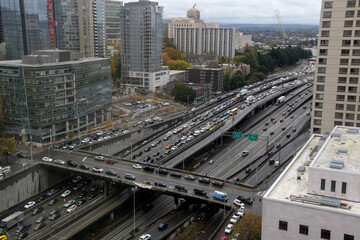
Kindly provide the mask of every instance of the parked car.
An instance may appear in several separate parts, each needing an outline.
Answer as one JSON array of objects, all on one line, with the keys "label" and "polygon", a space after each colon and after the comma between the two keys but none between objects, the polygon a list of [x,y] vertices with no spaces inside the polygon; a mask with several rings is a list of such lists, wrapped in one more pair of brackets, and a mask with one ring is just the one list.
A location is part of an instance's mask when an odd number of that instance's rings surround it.
[{"label": "parked car", "polygon": [[52,162],[53,160],[49,157],[44,157],[43,156],[42,161],[47,162]]},{"label": "parked car", "polygon": [[90,166],[86,164],[81,164],[80,163],[79,168],[87,170],[91,167]]},{"label": "parked car", "polygon": [[240,199],[236,199],[232,202],[237,206],[240,207],[244,207],[244,203],[239,200]]},{"label": "parked car", "polygon": [[21,152],[19,152],[19,154],[18,152],[16,156],[22,158],[27,158],[27,155]]},{"label": "parked car", "polygon": [[233,229],[233,224],[228,224],[226,228],[225,229],[225,233],[227,234],[231,234],[231,233]]},{"label": "parked car", "polygon": [[15,233],[18,234],[28,231],[29,228],[30,230],[31,224],[24,224],[22,225],[16,229]]},{"label": "parked car", "polygon": [[134,163],[133,168],[137,169],[141,169],[143,167],[139,164],[135,164]]},{"label": "parked car", "polygon": [[57,159],[53,161],[55,162],[54,163],[61,165],[65,165],[65,161],[63,160]]},{"label": "parked car", "polygon": [[243,157],[247,156],[249,153],[248,151],[243,151],[242,154]]},{"label": "parked car", "polygon": [[67,210],[68,213],[70,213],[76,210],[77,209],[77,205],[71,205]]}]

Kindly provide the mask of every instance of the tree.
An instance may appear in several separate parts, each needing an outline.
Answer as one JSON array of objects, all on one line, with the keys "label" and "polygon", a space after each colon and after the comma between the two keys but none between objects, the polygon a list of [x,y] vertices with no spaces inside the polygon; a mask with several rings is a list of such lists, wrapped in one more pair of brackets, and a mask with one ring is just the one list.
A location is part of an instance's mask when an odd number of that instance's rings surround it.
[{"label": "tree", "polygon": [[15,142],[13,138],[9,138],[1,137],[0,140],[0,155],[3,156],[5,155],[7,164],[8,162],[8,157],[7,159],[8,154],[6,153],[12,152],[16,152],[16,146]]},{"label": "tree", "polygon": [[116,79],[120,79],[121,77],[121,58],[120,54],[117,54],[111,57],[111,72],[113,81],[115,82]]},{"label": "tree", "polygon": [[173,41],[173,39],[169,38],[164,38],[163,45],[165,50],[165,48],[171,48],[176,49],[176,47]]},{"label": "tree", "polygon": [[165,48],[164,52],[166,52],[168,56],[171,60],[184,60],[185,58],[185,54],[182,52],[173,48],[168,48],[170,47],[166,48]]},{"label": "tree", "polygon": [[178,101],[185,103],[186,102],[191,102],[194,97],[194,90],[190,87],[181,83],[177,82],[175,82],[174,85],[174,87],[171,92],[171,96],[172,94],[177,102]]},{"label": "tree", "polygon": [[185,70],[191,67],[192,66],[188,63],[182,60],[176,60],[174,61],[170,61],[168,66],[169,66],[170,71],[171,70]]},{"label": "tree", "polygon": [[236,239],[239,240],[261,240],[261,219],[251,213],[248,213],[244,215],[245,216],[234,225],[233,234],[239,233],[239,237],[238,235]]}]

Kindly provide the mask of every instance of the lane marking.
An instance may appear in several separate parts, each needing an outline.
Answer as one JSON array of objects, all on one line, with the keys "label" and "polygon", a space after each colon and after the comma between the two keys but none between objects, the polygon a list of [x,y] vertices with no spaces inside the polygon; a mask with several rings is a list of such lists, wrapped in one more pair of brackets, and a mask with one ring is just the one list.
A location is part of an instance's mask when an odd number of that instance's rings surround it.
[{"label": "lane marking", "polygon": [[87,157],[83,157],[85,158],[81,161],[85,161]]}]

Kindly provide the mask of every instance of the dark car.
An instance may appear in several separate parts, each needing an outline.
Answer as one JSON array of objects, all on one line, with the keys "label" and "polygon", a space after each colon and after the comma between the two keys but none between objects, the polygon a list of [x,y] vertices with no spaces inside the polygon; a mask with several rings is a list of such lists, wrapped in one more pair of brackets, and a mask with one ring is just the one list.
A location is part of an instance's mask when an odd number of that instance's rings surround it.
[{"label": "dark car", "polygon": [[213,181],[212,184],[213,185],[220,187],[223,187],[224,183],[219,181]]},{"label": "dark car", "polygon": [[49,197],[53,195],[58,192],[58,189],[53,189],[49,190],[46,194],[47,197]]},{"label": "dark car", "polygon": [[78,198],[82,198],[87,196],[87,191],[84,191],[78,195]]},{"label": "dark car", "polygon": [[27,155],[21,152],[20,152],[15,156],[22,158],[27,158]]},{"label": "dark car", "polygon": [[85,204],[86,202],[86,200],[79,200],[77,204],[79,206],[81,206]]},{"label": "dark car", "polygon": [[46,225],[46,223],[45,222],[41,222],[41,223],[36,224],[34,228],[35,231],[37,231],[45,227]]},{"label": "dark car", "polygon": [[141,156],[142,155],[142,151],[140,151],[135,155],[137,156]]},{"label": "dark car", "polygon": [[170,154],[171,150],[169,149],[164,152],[166,155]]},{"label": "dark car", "polygon": [[205,190],[201,189],[199,189],[195,188],[194,191],[195,194],[205,196],[207,195],[207,192]]},{"label": "dark car", "polygon": [[167,141],[169,138],[170,137],[165,137],[164,136],[163,141]]},{"label": "dark car", "polygon": [[90,168],[87,164],[81,164],[80,163],[79,168],[87,170]]},{"label": "dark car", "polygon": [[105,174],[113,176],[117,176],[117,172],[115,170],[109,169],[111,170],[107,170],[106,169]]},{"label": "dark car", "polygon": [[127,173],[125,173],[124,177],[127,179],[131,180],[135,180],[136,179],[135,175]]},{"label": "dark car", "polygon": [[236,198],[243,202],[247,204],[252,205],[253,204],[253,200],[251,200],[251,198],[243,196],[239,196]]},{"label": "dark car", "polygon": [[77,167],[78,164],[74,161],[73,160],[69,160],[68,159],[67,164],[72,167]]},{"label": "dark car", "polygon": [[50,216],[61,212],[61,209],[57,208],[55,209],[53,209],[49,214]]},{"label": "dark car", "polygon": [[286,127],[282,127],[282,130],[286,130]]},{"label": "dark car", "polygon": [[276,147],[277,148],[281,148],[281,144],[277,144]]},{"label": "dark car", "polygon": [[168,226],[168,224],[167,223],[163,223],[158,226],[158,230],[163,231],[161,230],[165,230]]},{"label": "dark car", "polygon": [[157,156],[160,155],[160,152],[155,152],[153,155],[153,156]]},{"label": "dark car", "polygon": [[143,210],[145,212],[146,212],[153,208],[153,205],[150,203],[146,203],[145,205],[144,203]]},{"label": "dark car", "polygon": [[166,183],[158,181],[155,181],[154,185],[155,183],[155,186],[163,187],[166,187]]},{"label": "dark car", "polygon": [[23,225],[22,225],[16,229],[15,233],[18,234],[25,232],[27,232],[28,228],[29,230],[31,226],[31,224],[25,224]]},{"label": "dark car", "polygon": [[251,168],[247,168],[245,171],[245,173],[250,173],[251,172]]},{"label": "dark car", "polygon": [[91,193],[93,194],[90,194],[87,198],[90,200],[96,197],[98,195],[95,193]]},{"label": "dark car", "polygon": [[171,172],[170,175],[171,176],[180,178],[182,175],[180,173],[176,172]]},{"label": "dark car", "polygon": [[150,166],[147,166],[143,168],[144,171],[153,172],[154,172],[155,169],[154,168]]},{"label": "dark car", "polygon": [[27,231],[25,232],[23,232],[18,235],[17,240],[21,240],[24,239],[29,235]]},{"label": "dark car", "polygon": [[58,212],[56,213],[55,213],[49,216],[49,220],[52,221],[53,221],[61,216],[61,214],[62,213]]},{"label": "dark car", "polygon": [[199,182],[209,184],[210,183],[210,179],[206,178],[201,178],[200,177]]},{"label": "dark car", "polygon": [[269,164],[274,164],[275,162],[275,160],[274,159],[270,159],[269,162]]},{"label": "dark car", "polygon": [[295,128],[291,130],[293,131],[291,132],[296,132],[296,128]]},{"label": "dark car", "polygon": [[147,152],[151,150],[151,147],[147,147],[147,149],[146,147],[144,151]]},{"label": "dark car", "polygon": [[151,157],[150,156],[146,156],[145,158],[144,156],[143,162],[147,162],[151,160]]},{"label": "dark car", "polygon": [[288,134],[287,133],[286,138],[290,138],[290,136],[292,135]]},{"label": "dark car", "polygon": [[51,200],[50,200],[48,204],[50,206],[51,206],[57,203],[59,201],[57,200],[59,199],[55,198]]},{"label": "dark car", "polygon": [[44,222],[46,220],[46,216],[42,216],[40,217],[36,220],[37,225],[38,224]]},{"label": "dark car", "polygon": [[37,200],[37,202],[40,202],[45,200],[46,199],[46,195],[44,195],[40,196]]},{"label": "dark car", "polygon": [[158,172],[159,172],[159,174],[167,175],[168,173],[169,172],[165,169],[161,169],[161,167]]},{"label": "dark car", "polygon": [[270,131],[270,135],[274,135],[274,134],[273,130],[271,133]]},{"label": "dark car", "polygon": [[175,189],[176,189],[181,192],[187,192],[188,191],[186,187],[182,185],[175,185]]}]

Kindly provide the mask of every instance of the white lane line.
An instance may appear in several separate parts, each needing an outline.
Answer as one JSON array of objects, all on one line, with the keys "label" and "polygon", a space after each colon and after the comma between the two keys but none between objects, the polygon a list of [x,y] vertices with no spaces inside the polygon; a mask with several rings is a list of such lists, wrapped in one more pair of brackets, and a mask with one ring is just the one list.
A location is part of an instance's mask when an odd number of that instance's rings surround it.
[{"label": "white lane line", "polygon": [[88,157],[83,157],[85,158],[81,161],[86,161],[84,160]]}]

